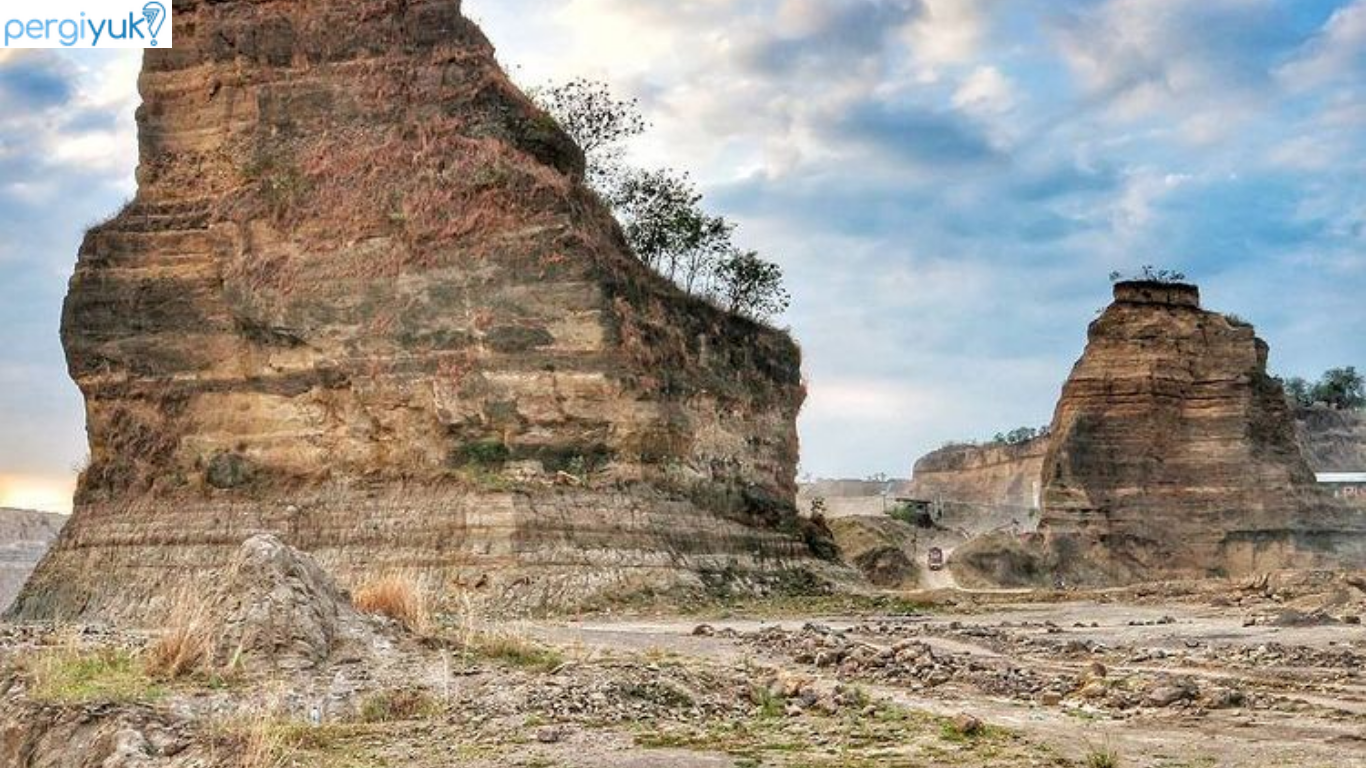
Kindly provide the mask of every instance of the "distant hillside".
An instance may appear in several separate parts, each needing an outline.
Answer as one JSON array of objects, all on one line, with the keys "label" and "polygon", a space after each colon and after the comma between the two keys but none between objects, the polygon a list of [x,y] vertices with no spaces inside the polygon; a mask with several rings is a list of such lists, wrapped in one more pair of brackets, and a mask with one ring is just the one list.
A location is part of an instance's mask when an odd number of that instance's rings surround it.
[{"label": "distant hillside", "polygon": [[1300,442],[1312,468],[1318,473],[1335,472],[1366,472],[1366,411],[1336,410],[1324,407],[1301,408],[1295,413],[1297,430]]},{"label": "distant hillside", "polygon": [[0,508],[0,611],[8,606],[67,520],[66,516],[51,513],[5,508]]},{"label": "distant hillside", "polygon": [[799,484],[797,506],[801,513],[810,515],[814,499],[823,499],[825,517],[835,518],[853,515],[880,514],[898,497],[907,495],[910,485],[909,480],[894,478],[886,480],[822,479]]}]

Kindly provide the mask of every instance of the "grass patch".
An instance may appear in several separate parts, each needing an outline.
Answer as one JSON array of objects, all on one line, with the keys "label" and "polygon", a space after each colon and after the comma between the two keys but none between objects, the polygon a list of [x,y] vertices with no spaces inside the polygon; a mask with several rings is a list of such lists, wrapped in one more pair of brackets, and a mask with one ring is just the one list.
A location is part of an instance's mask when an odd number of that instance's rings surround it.
[{"label": "grass patch", "polygon": [[1086,768],[1119,768],[1120,764],[1120,758],[1118,752],[1109,746],[1102,747],[1093,747],[1089,748],[1085,758],[1085,763]]},{"label": "grass patch", "polygon": [[755,686],[751,692],[751,698],[756,704],[758,717],[766,719],[780,718],[784,716],[787,703],[785,697],[765,686]]},{"label": "grass patch", "polygon": [[441,706],[431,695],[424,691],[413,689],[394,689],[371,694],[362,701],[359,714],[360,720],[367,723],[378,723],[426,719],[437,716],[441,711]]},{"label": "grass patch", "polygon": [[460,649],[469,655],[533,671],[551,671],[565,662],[565,658],[558,650],[545,646],[515,632],[493,629],[486,629],[462,633]]},{"label": "grass patch", "polygon": [[84,651],[72,648],[56,648],[40,652],[27,666],[34,683],[30,695],[36,700],[60,704],[83,703],[125,703],[154,701],[164,696],[165,690],[148,674],[142,661],[130,651],[107,649]]}]

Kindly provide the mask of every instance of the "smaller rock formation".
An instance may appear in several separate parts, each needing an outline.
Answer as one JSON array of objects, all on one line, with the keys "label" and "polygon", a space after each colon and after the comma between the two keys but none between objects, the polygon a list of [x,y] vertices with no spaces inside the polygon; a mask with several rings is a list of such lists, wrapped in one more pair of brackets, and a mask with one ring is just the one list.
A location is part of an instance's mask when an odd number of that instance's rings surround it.
[{"label": "smaller rock formation", "polygon": [[220,660],[239,658],[284,669],[312,667],[323,662],[344,646],[366,647],[375,637],[366,619],[356,612],[346,595],[312,557],[286,545],[272,535],[256,535],[243,543],[227,572],[226,580],[210,597],[211,625],[219,629],[217,651]]},{"label": "smaller rock formation", "polygon": [[871,584],[887,588],[910,587],[916,585],[918,572],[915,560],[917,539],[915,529],[906,523],[884,515],[874,516],[841,516],[829,521],[829,526],[844,561],[858,569]]},{"label": "smaller rock formation", "polygon": [[25,581],[41,559],[66,522],[66,516],[50,513],[4,508],[0,508],[0,610],[9,605],[21,589]]},{"label": "smaller rock formation", "polygon": [[998,443],[983,445],[960,444],[947,446],[926,455],[915,463],[909,495],[917,499],[1032,509],[1040,507],[1040,479],[1043,462],[1048,446],[1047,435],[1024,443],[1013,445]]},{"label": "smaller rock formation", "polygon": [[1198,289],[1193,285],[1127,281],[1116,286],[1114,303],[1090,326],[1088,346],[1062,390],[1043,467],[1043,509],[1041,526],[1059,566],[1071,581],[1108,582],[1219,575],[1237,576],[1272,569],[1366,562],[1366,522],[1321,492],[1297,442],[1293,418],[1281,386],[1267,374],[1268,347],[1245,321],[1201,309]]},{"label": "smaller rock formation", "polygon": [[1034,537],[1022,537],[1006,532],[997,532],[975,538],[954,550],[948,565],[957,585],[966,588],[1033,588],[1054,586],[1052,573],[1057,564],[1051,562]]}]

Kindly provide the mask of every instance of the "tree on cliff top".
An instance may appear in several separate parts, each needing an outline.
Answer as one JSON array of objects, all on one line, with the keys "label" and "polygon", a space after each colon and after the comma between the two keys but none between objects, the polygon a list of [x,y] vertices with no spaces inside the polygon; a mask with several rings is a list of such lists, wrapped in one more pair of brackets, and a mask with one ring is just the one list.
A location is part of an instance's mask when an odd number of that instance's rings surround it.
[{"label": "tree on cliff top", "polygon": [[1352,366],[1330,369],[1323,374],[1317,382],[1311,384],[1301,377],[1290,377],[1281,381],[1288,399],[1298,407],[1310,407],[1320,402],[1336,409],[1355,409],[1366,407],[1366,379]]},{"label": "tree on cliff top", "polygon": [[532,98],[580,145],[587,159],[587,184],[612,208],[639,260],[690,294],[701,297],[733,312],[759,320],[770,320],[788,307],[791,298],[783,287],[781,266],[761,259],[757,252],[740,250],[732,241],[736,226],[723,217],[707,213],[702,206],[702,196],[687,174],[667,169],[649,171],[630,167],[624,160],[624,142],[642,134],[649,127],[635,100],[616,99],[605,84],[578,78],[564,84],[531,90]]},{"label": "tree on cliff top", "polygon": [[1118,271],[1111,272],[1109,276],[1112,283],[1131,281],[1171,284],[1184,283],[1187,279],[1187,274],[1174,270],[1154,267],[1153,265],[1143,265],[1138,273],[1128,274]]}]

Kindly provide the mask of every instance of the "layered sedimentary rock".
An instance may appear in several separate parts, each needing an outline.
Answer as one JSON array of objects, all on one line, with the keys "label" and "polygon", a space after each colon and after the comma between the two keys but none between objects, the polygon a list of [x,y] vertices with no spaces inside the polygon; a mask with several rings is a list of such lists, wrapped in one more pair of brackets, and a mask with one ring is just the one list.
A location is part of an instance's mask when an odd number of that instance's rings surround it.
[{"label": "layered sedimentary rock", "polygon": [[58,534],[66,520],[64,515],[16,509],[0,508],[0,611],[12,602],[22,586]]},{"label": "layered sedimentary rock", "polygon": [[1041,525],[1060,571],[1080,580],[1117,581],[1178,576],[1235,575],[1277,568],[1366,562],[1366,529],[1360,516],[1335,503],[1319,489],[1296,440],[1295,425],[1280,385],[1266,373],[1268,347],[1247,323],[1202,309],[1195,286],[1136,282],[1116,285],[1114,303],[1090,326],[1088,346],[1063,388],[1043,469],[1043,513]]},{"label": "layered sedimentary rock", "polygon": [[909,496],[919,499],[1033,509],[1039,507],[1041,490],[1040,479],[1043,462],[1049,439],[1045,436],[1027,442],[1013,445],[998,443],[986,445],[950,445],[925,455],[915,463]]},{"label": "layered sedimentary rock", "polygon": [[417,571],[440,587],[503,590],[510,599],[574,602],[592,593],[684,584],[705,570],[769,570],[804,561],[809,552],[793,509],[797,447],[794,418],[803,398],[798,350],[787,336],[685,296],[634,259],[609,213],[582,185],[583,153],[498,69],[491,46],[454,0],[176,1],[175,49],[147,51],[140,79],[138,194],[125,209],[86,236],[65,307],[63,337],[71,373],[86,397],[91,463],[80,481],[74,518],[17,603],[20,617],[133,612],[175,578],[213,572],[252,533],[271,532],[313,555],[345,583],[385,570]]}]

